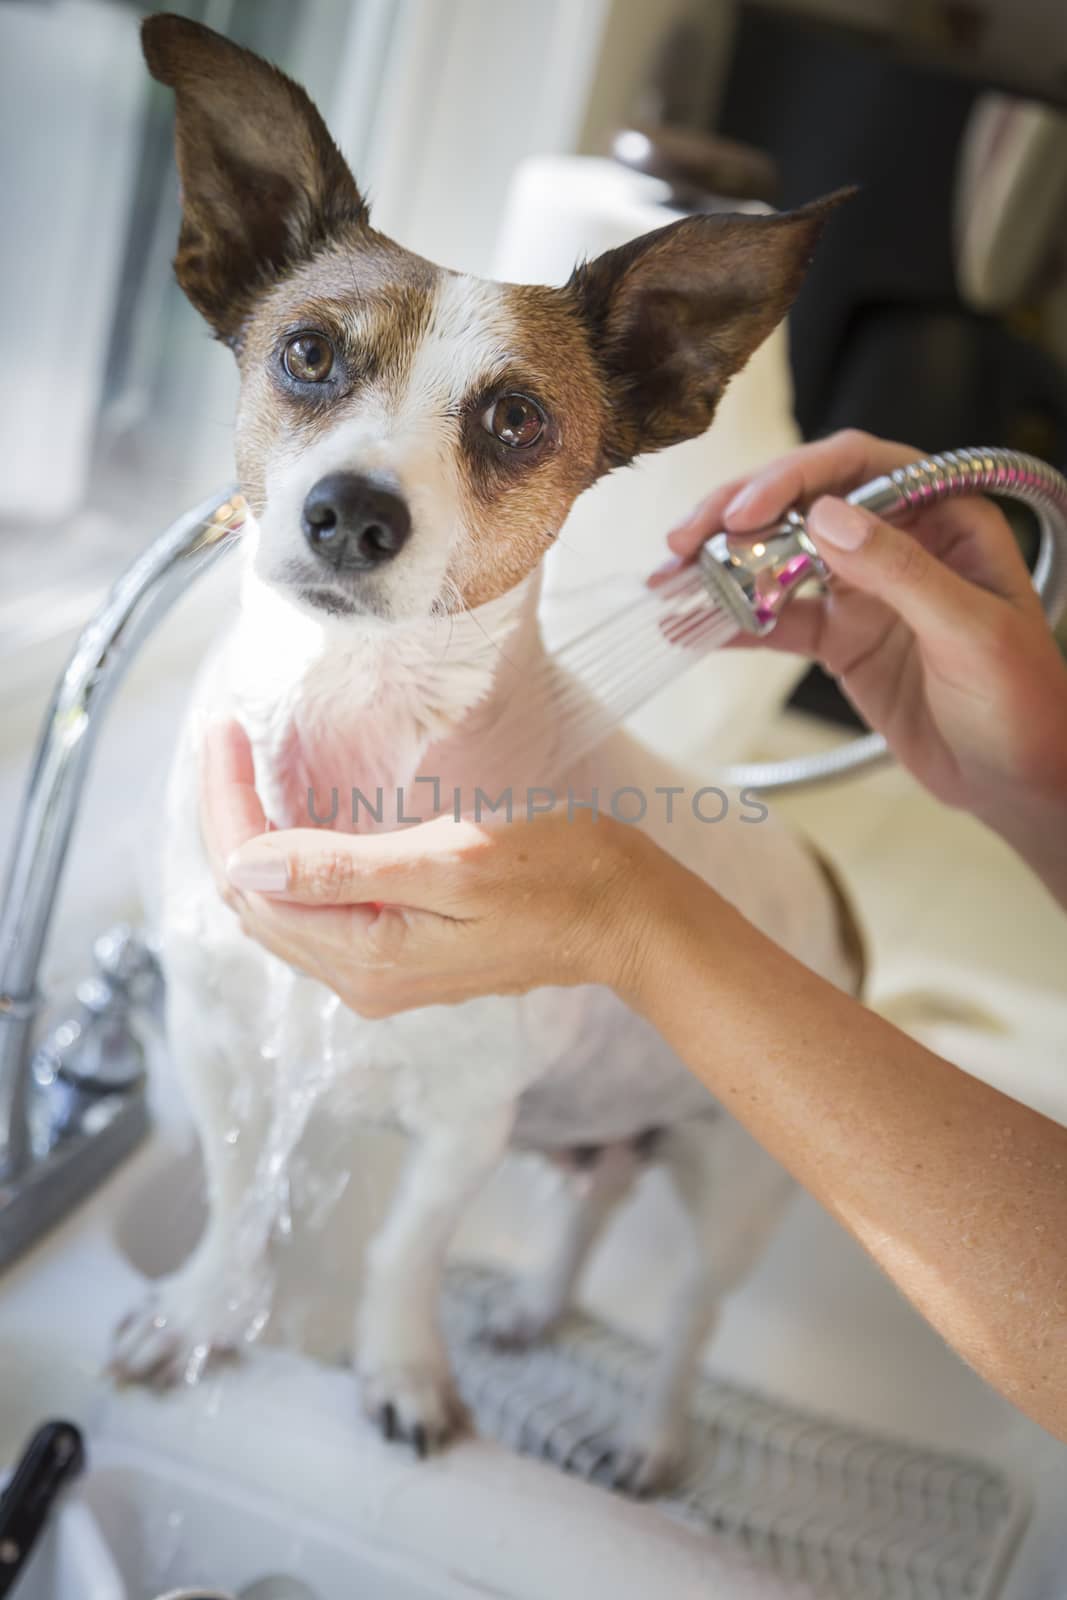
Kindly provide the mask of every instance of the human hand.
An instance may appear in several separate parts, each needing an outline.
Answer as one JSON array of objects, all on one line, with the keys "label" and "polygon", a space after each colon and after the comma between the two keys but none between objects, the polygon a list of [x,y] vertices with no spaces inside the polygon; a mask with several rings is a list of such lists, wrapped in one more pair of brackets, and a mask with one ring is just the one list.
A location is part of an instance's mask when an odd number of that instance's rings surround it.
[{"label": "human hand", "polygon": [[600,981],[626,993],[643,958],[646,902],[655,899],[658,859],[665,871],[671,864],[633,827],[562,807],[527,821],[456,822],[451,815],[395,832],[360,836],[313,829],[270,832],[255,787],[251,749],[242,728],[235,723],[208,728],[202,756],[201,829],[219,892],[238,916],[244,931],[288,964],[329,986],[350,1009],[371,1018],[432,1004],[452,1004],[483,994],[517,993],[541,986]]},{"label": "human hand", "polygon": [[807,509],[808,531],[835,580],[825,595],[794,600],[761,645],[815,657],[833,674],[864,719],[884,735],[895,756],[938,798],[971,811],[1017,843],[1033,823],[1067,830],[1067,673],[1009,527],[997,507],[979,496],[948,501],[924,511],[905,532],[839,498],[851,489],[922,455],[909,447],[850,431],[798,449],[758,472],[715,490],[668,538],[677,557],[688,561],[715,531],[756,532],[796,504]]}]

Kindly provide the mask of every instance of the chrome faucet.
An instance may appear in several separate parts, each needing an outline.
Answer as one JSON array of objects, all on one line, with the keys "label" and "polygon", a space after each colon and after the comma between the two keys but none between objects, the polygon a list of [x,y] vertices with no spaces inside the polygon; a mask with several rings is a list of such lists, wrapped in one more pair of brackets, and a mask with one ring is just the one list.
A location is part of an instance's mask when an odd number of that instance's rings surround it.
[{"label": "chrome faucet", "polygon": [[135,1014],[161,999],[161,977],[151,949],[128,928],[116,929],[95,942],[96,975],[79,986],[72,1012],[38,1045],[35,1026],[42,1002],[39,973],[78,806],[99,729],[110,699],[142,643],[190,583],[237,541],[247,513],[240,495],[218,494],[177,521],[127,570],[81,635],[58,684],[39,739],[16,832],[0,915],[0,1268],[7,1264],[97,1185],[142,1138],[148,1124],[144,1085],[144,1056]]}]

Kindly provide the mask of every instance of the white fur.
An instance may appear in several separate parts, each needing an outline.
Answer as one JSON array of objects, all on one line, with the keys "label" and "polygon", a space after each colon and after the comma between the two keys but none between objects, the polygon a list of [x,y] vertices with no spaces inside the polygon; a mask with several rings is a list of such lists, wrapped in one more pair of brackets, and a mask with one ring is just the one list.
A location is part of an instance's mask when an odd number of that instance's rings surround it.
[{"label": "white fur", "polygon": [[[452,782],[542,782],[550,725],[542,702],[536,577],[474,615],[428,615],[463,527],[443,408],[503,352],[491,289],[446,279],[440,324],[415,362],[408,391],[391,408],[381,395],[304,455],[273,464],[264,526],[248,535],[241,617],[204,670],[176,760],[170,790],[164,921],[170,1039],[200,1130],[210,1186],[212,1224],[191,1262],[120,1330],[115,1362],[128,1376],[194,1376],[209,1350],[256,1333],[269,1307],[269,1249],[281,1168],[300,1139],[309,1104],[319,1099],[335,1126],[361,1119],[399,1123],[414,1136],[410,1167],[370,1256],[355,1350],[367,1409],[416,1442],[446,1437],[457,1415],[436,1318],[437,1287],[448,1242],[463,1209],[513,1138],[528,1146],[619,1143],[587,1194],[561,1208],[558,1261],[520,1292],[509,1331],[540,1332],[558,1316],[599,1228],[635,1175],[624,1141],[652,1125],[669,1128],[663,1156],[692,1222],[688,1267],[646,1409],[619,1455],[618,1481],[647,1489],[672,1467],[682,1446],[685,1388],[722,1293],[746,1270],[787,1192],[784,1175],[714,1103],[656,1033],[604,987],[577,987],[484,999],[366,1022],[248,940],[215,891],[199,838],[197,738],[205,716],[239,716],[253,743],[258,788],[271,821],[281,826],[306,823],[309,788],[321,811],[333,786],[345,791],[405,788],[405,813],[428,815],[433,793],[412,781],[421,773]],[[388,470],[412,502],[417,548],[394,582],[397,622],[339,621],[313,614],[269,579],[298,527],[301,498],[318,475],[341,465]],[[669,826],[651,807],[645,825],[670,852],[711,881],[757,924],[834,981],[849,982],[825,885],[807,853],[772,822],[701,824],[682,806]],[[684,782],[620,733],[568,777],[577,792]],[[493,769],[493,750],[511,750],[506,772]]]},{"label": "white fur", "polygon": [[303,441],[277,453],[266,473],[267,508],[262,520],[255,570],[269,581],[284,578],[289,564],[303,553],[299,514],[311,486],[336,469],[354,471],[392,483],[406,500],[412,517],[412,534],[403,556],[366,580],[367,591],[382,603],[390,617],[420,619],[445,596],[445,575],[463,546],[467,531],[459,511],[458,461],[461,405],[473,388],[493,383],[521,343],[500,285],[464,277],[443,275],[436,291],[426,331],[399,393],[389,374],[360,392],[358,409],[309,447]]}]

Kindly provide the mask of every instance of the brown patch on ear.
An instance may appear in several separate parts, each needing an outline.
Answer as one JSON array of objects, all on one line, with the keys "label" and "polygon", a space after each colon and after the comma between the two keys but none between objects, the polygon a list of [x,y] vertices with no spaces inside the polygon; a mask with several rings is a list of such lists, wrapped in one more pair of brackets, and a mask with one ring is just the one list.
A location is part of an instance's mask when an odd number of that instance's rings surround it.
[{"label": "brown patch on ear", "polygon": [[317,251],[341,225],[366,224],[366,209],[350,173],[309,96],[283,73],[204,26],[174,15],[148,17],[142,28],[143,52],[152,76],[176,90],[176,147],[182,187],[183,217],[175,270],[184,292],[224,341],[235,345],[253,302],[262,288]]},{"label": "brown patch on ear", "polygon": [[567,286],[587,323],[607,384],[610,412],[603,448],[606,468],[625,464],[640,453],[657,450],[699,434],[708,427],[726,385],[783,317],[796,295],[822,229],[831,212],[855,191],[845,190],[794,212],[760,216],[735,213],[692,216],[650,233],[578,267]]}]

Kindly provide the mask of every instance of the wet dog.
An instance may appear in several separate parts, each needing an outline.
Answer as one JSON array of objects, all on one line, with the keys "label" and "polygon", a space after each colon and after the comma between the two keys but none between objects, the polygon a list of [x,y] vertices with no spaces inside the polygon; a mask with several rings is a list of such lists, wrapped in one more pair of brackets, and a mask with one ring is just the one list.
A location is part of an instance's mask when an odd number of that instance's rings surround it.
[{"label": "wet dog", "polygon": [[[409,1167],[369,1254],[353,1349],[365,1407],[386,1432],[424,1450],[447,1440],[461,1418],[438,1325],[439,1276],[456,1223],[510,1143],[551,1154],[572,1176],[558,1191],[551,1264],[518,1286],[494,1333],[512,1343],[542,1337],[560,1316],[599,1230],[650,1159],[667,1167],[687,1215],[686,1266],[645,1405],[618,1443],[614,1481],[635,1491],[655,1488],[676,1466],[683,1444],[687,1387],[723,1295],[750,1267],[789,1190],[789,1178],[719,1109],[653,1030],[605,988],[578,985],[371,1020],[358,1017],[250,941],[215,889],[198,834],[196,726],[201,714],[237,716],[253,742],[258,792],[274,825],[307,825],[308,793],[406,791],[407,814],[431,815],[435,795],[419,773],[487,788],[541,781],[554,738],[537,623],[538,566],[577,496],[604,473],[706,430],[727,383],[788,310],[832,202],[781,215],[687,217],[578,267],[565,287],[533,288],[483,281],[437,268],[375,232],[357,186],[307,95],[276,69],[194,22],[162,15],[144,24],[149,70],[175,90],[183,217],[175,271],[185,293],[235,355],[242,377],[235,444],[240,480],[255,520],[245,540],[241,612],[203,670],[171,785],[164,933],[171,1043],[197,1119],[209,1181],[211,1223],[193,1258],[119,1331],[114,1364],[127,1378],[178,1378],[209,1351],[241,1342],[266,1269],[267,1235],[249,1252],[246,1199],[257,1180],[276,1090],[262,1056],[282,1054],[297,1077],[329,1057],[331,1117],[399,1123],[412,1137]],[[646,827],[779,941],[842,986],[857,979],[832,890],[809,852],[772,821],[753,829],[738,815],[713,830],[683,814]],[[676,775],[620,734],[565,776],[573,792],[670,784]]]}]

